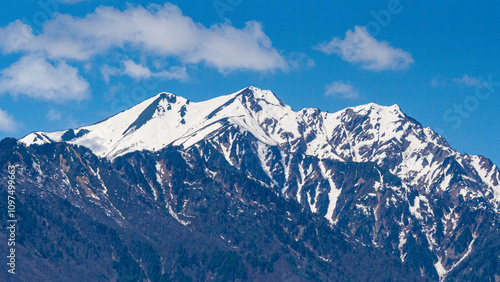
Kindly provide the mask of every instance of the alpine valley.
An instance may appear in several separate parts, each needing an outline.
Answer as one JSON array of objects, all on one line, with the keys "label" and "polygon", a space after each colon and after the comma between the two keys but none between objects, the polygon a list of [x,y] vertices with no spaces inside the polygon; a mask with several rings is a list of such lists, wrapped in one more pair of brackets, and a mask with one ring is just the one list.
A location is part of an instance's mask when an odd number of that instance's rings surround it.
[{"label": "alpine valley", "polygon": [[[457,153],[440,135],[406,115],[396,104],[389,107],[369,104],[329,113],[314,109],[292,110],[270,91],[249,87],[235,93],[202,102],[193,102],[170,93],[161,93],[131,108],[96,124],[57,132],[34,132],[19,140],[7,138],[0,142],[1,179],[8,179],[8,165],[16,165],[16,214],[18,222],[16,242],[16,276],[6,274],[5,281],[131,281],[492,281],[500,282],[500,170],[487,157]],[[0,181],[0,198],[8,199],[7,181]],[[7,242],[8,230],[2,227],[0,241]],[[7,201],[1,200],[1,211],[7,211]],[[7,223],[7,213],[1,212],[1,221]]]}]

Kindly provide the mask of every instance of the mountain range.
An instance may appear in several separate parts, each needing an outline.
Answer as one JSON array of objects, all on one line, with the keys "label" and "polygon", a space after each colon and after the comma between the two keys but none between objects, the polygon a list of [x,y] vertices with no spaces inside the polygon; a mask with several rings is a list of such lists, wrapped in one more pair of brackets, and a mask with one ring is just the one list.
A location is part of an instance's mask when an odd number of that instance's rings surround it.
[{"label": "mountain range", "polygon": [[[244,281],[500,281],[500,170],[486,157],[459,153],[450,146],[444,138],[407,115],[396,105],[388,107],[371,103],[330,113],[311,108],[294,111],[271,92],[254,87],[248,87],[231,94],[200,102],[193,102],[171,93],[161,93],[133,107],[96,124],[55,132],[34,132],[18,140],[8,138],[0,141],[0,161],[3,180],[7,175],[7,164],[22,167],[17,186],[19,226],[19,275],[23,279],[61,281],[105,280],[118,281]],[[0,194],[7,196],[7,184],[0,183]]]}]

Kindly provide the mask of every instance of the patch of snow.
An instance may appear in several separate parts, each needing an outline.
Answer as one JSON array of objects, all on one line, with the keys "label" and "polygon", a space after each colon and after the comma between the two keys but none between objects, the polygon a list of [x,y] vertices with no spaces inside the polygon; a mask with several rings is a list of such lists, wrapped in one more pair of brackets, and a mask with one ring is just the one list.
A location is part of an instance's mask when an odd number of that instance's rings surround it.
[{"label": "patch of snow", "polygon": [[423,220],[423,218],[420,212],[420,198],[418,195],[414,200],[414,205],[412,206],[410,205],[409,207],[410,213],[414,216],[419,220]]},{"label": "patch of snow", "polygon": [[364,215],[369,216],[370,216],[370,209],[372,208],[363,205],[361,204],[355,204],[356,208],[361,210],[362,211]]},{"label": "patch of snow", "polygon": [[403,248],[406,243],[408,234],[410,229],[404,228],[404,226],[401,226],[401,230],[399,233],[399,239],[398,248],[400,252],[400,257],[402,262],[404,262],[406,255],[403,251]]},{"label": "patch of snow", "polygon": [[438,257],[438,262],[435,263],[434,266],[440,278],[439,280],[443,282],[448,272],[444,267],[442,264],[441,260],[442,259]]},{"label": "patch of snow", "polygon": [[341,189],[337,189],[335,184],[333,180],[332,179],[331,175],[328,175],[325,167],[323,162],[321,161],[319,164],[321,173],[328,181],[330,185],[330,190],[328,194],[329,202],[327,213],[326,212],[325,218],[330,221],[330,223],[334,225],[336,222],[333,218],[334,210],[335,210],[338,199],[341,193]]},{"label": "patch of snow", "polygon": [[108,192],[107,188],[104,183],[101,177],[100,172],[98,167],[97,169],[97,173],[96,173],[99,180],[103,189],[102,193],[103,192],[107,197],[107,190]]},{"label": "patch of snow", "polygon": [[329,259],[324,258],[323,256],[319,256],[319,258],[326,262],[331,262],[331,260]]},{"label": "patch of snow", "polygon": [[186,226],[190,224],[192,223],[189,221],[185,221],[180,219],[176,213],[174,212],[169,204],[167,204],[167,207],[169,211],[169,214],[180,223],[185,226]]}]

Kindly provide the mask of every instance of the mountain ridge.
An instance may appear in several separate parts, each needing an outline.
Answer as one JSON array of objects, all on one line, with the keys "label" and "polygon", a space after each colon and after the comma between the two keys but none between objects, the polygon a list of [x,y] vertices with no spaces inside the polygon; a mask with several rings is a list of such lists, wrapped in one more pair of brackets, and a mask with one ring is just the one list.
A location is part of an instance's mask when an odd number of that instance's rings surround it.
[{"label": "mountain ridge", "polygon": [[[319,109],[307,108],[295,111],[285,104],[270,91],[250,86],[231,94],[196,103],[171,93],[162,92],[127,110],[95,124],[74,129],[49,133],[35,132],[21,138],[20,142],[26,145],[63,141],[87,147],[99,156],[111,159],[129,152],[146,149],[156,151],[170,144],[189,147],[227,126],[225,121],[240,127],[249,132],[262,142],[272,146],[304,139],[307,147],[305,154],[342,161],[373,161],[387,168],[399,176],[416,181],[427,181],[427,186],[436,179],[422,179],[423,175],[417,175],[418,170],[431,168],[426,165],[432,162],[433,153],[422,160],[418,154],[423,150],[441,151],[447,156],[459,157],[462,165],[472,165],[482,180],[492,188],[497,207],[500,200],[500,174],[494,170],[499,168],[493,163],[493,169],[485,173],[481,172],[480,164],[489,162],[480,156],[474,157],[470,160],[462,160],[461,154],[456,151],[440,136],[429,128],[425,128],[417,121],[403,113],[398,105],[382,106],[372,103],[344,109],[333,113],[323,112]],[[388,160],[403,159],[394,164],[388,164]],[[67,140],[62,140],[65,134],[74,138]],[[147,127],[148,123],[154,125],[141,131],[142,126]],[[111,128],[117,124],[122,127],[117,129]],[[338,148],[333,148],[331,143],[335,144]],[[384,150],[385,145],[391,150]]]},{"label": "mountain ridge", "polygon": [[[141,177],[148,180],[139,187],[150,187],[154,201],[160,201],[160,191],[169,188],[172,195],[172,183],[166,181],[167,176],[160,158],[145,166],[137,164],[137,155],[146,154],[151,158],[165,150],[178,150],[189,168],[202,168],[207,177],[217,177],[222,171],[209,165],[217,155],[217,163],[222,162],[243,173],[246,177],[287,200],[297,202],[304,210],[325,219],[331,228],[338,229],[355,242],[383,249],[391,253],[404,263],[421,272],[423,277],[442,280],[469,260],[482,258],[478,251],[478,242],[492,237],[489,225],[498,221],[500,197],[500,173],[497,166],[485,157],[461,154],[455,150],[438,134],[402,112],[398,105],[386,107],[371,103],[330,113],[311,108],[294,111],[270,91],[249,86],[237,92],[202,102],[193,102],[170,93],[160,93],[133,107],[101,122],[71,130],[48,133],[35,132],[19,140],[21,144],[46,146],[64,141],[67,145],[81,145],[90,149],[96,156],[120,163],[131,158],[131,164]],[[189,227],[192,220],[173,209],[179,205],[172,202],[174,196],[165,196],[167,212],[180,223]]]},{"label": "mountain ridge", "polygon": [[[252,86],[248,86],[232,94],[220,96],[209,100],[198,102],[193,102],[183,97],[167,92],[163,92],[151,97],[136,105],[119,113],[88,126],[83,126],[72,130],[85,130],[90,127],[100,124],[124,114],[130,112],[137,115],[137,117],[123,133],[122,135],[126,135],[127,131],[133,127],[134,123],[137,123],[140,115],[144,115],[147,109],[156,110],[158,103],[163,99],[175,104],[178,97],[184,104],[189,105],[189,103],[206,105],[215,104],[216,108],[207,115],[210,120],[216,113],[239,97],[253,97],[252,101],[261,100],[271,104],[269,100],[274,100],[274,104],[291,110],[291,108],[283,103],[275,94],[268,90],[263,90]],[[52,140],[56,142],[63,141],[60,137],[66,132],[73,129],[49,132],[36,132],[30,133],[19,140],[26,145],[37,144],[43,144]],[[351,107],[332,113],[322,111],[316,108],[303,108],[293,113],[303,113],[311,111],[321,113],[328,115],[337,115],[345,111],[352,110],[359,112],[367,109],[372,110],[395,109],[403,114],[397,104],[390,106],[383,106],[373,103]],[[146,122],[152,118],[153,111],[148,118],[142,121]],[[72,143],[78,138],[73,138],[70,143]],[[253,104],[256,110],[259,105]],[[105,156],[107,157],[112,159],[112,156]],[[241,102],[245,103],[246,99]],[[141,112],[139,115],[137,112]],[[52,139],[48,137],[53,137]]]}]

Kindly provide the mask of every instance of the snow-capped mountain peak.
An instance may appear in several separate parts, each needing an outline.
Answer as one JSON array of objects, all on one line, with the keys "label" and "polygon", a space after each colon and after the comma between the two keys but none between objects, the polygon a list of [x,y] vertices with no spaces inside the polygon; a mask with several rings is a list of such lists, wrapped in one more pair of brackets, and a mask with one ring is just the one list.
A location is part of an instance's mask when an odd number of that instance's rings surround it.
[{"label": "snow-capped mountain peak", "polygon": [[[233,94],[222,96],[203,102],[193,103],[183,97],[170,93],[160,93],[129,109],[96,124],[75,129],[47,133],[43,132],[34,132],[21,139],[22,143],[28,145],[62,141],[74,144],[86,146],[99,156],[113,159],[128,152],[139,150],[158,150],[172,143],[190,145],[202,139],[209,133],[222,127],[223,120],[228,119],[249,118],[266,106],[277,107],[286,107],[272,92],[252,87],[248,87]],[[259,128],[251,128],[247,126],[247,130],[259,131]],[[259,127],[258,125],[245,122],[245,126],[249,124]]]},{"label": "snow-capped mountain peak", "polygon": [[[196,162],[219,163],[225,159],[229,165],[263,186],[271,189],[288,199],[294,199],[304,208],[328,220],[330,225],[337,225],[354,238],[364,240],[366,244],[393,246],[395,254],[404,261],[416,250],[426,250],[436,257],[430,267],[443,278],[469,254],[477,234],[475,230],[461,231],[457,225],[466,205],[472,211],[487,210],[498,216],[500,212],[500,170],[486,157],[461,154],[455,150],[438,134],[407,115],[397,105],[383,106],[372,103],[348,108],[332,113],[310,108],[294,111],[271,92],[254,87],[248,87],[234,93],[200,102],[193,102],[171,93],[161,93],[127,110],[93,125],[51,133],[34,132],[19,140],[27,146],[55,142],[65,142],[87,147],[98,156],[113,160],[128,153],[138,151],[158,151],[168,146],[174,146],[192,167],[196,167]],[[452,243],[450,234],[471,237],[461,240],[467,242],[468,246]],[[164,171],[159,159],[154,167],[154,175],[161,180]],[[213,178],[218,173],[205,166],[204,171]],[[421,243],[412,250],[408,249],[417,238]],[[352,223],[362,223],[357,230]]]},{"label": "snow-capped mountain peak", "polygon": [[[96,124],[75,129],[48,133],[33,132],[20,140],[27,145],[63,141],[88,147],[99,156],[112,159],[129,152],[140,150],[158,150],[172,144],[188,147],[204,139],[214,132],[230,125],[235,126],[250,133],[263,143],[270,145],[276,145],[301,140],[305,143],[307,153],[321,158],[327,157],[339,160],[372,161],[375,154],[367,154],[367,148],[393,140],[400,142],[408,129],[421,126],[403,114],[397,105],[386,107],[372,103],[347,109],[334,113],[322,112],[316,109],[304,109],[296,112],[286,105],[270,91],[251,86],[229,95],[222,96],[202,102],[193,102],[171,93],[161,93],[127,110]],[[432,131],[420,130],[415,138],[425,141]],[[379,159],[385,159],[382,154]]]},{"label": "snow-capped mountain peak", "polygon": [[[251,86],[234,93],[200,102],[192,102],[185,98],[171,93],[160,93],[127,110],[98,123],[80,128],[48,133],[34,132],[21,139],[22,143],[28,145],[62,141],[88,147],[98,156],[112,159],[130,152],[143,150],[156,151],[170,145],[181,146],[188,148],[201,141],[224,132],[228,128],[232,127],[241,132],[247,132],[258,140],[261,152],[269,150],[269,146],[278,146],[282,151],[301,152],[321,159],[325,158],[340,161],[373,162],[411,184],[420,186],[423,191],[430,191],[447,172],[442,162],[447,158],[456,159],[460,164],[470,167],[491,186],[497,181],[498,175],[493,171],[483,172],[480,165],[484,160],[467,161],[440,136],[403,113],[398,105],[382,106],[372,103],[348,108],[334,113],[322,112],[317,109],[303,109],[296,112],[286,105],[270,91]],[[500,202],[500,192],[494,192],[495,198]],[[268,162],[262,152],[261,157],[262,164]]]}]

